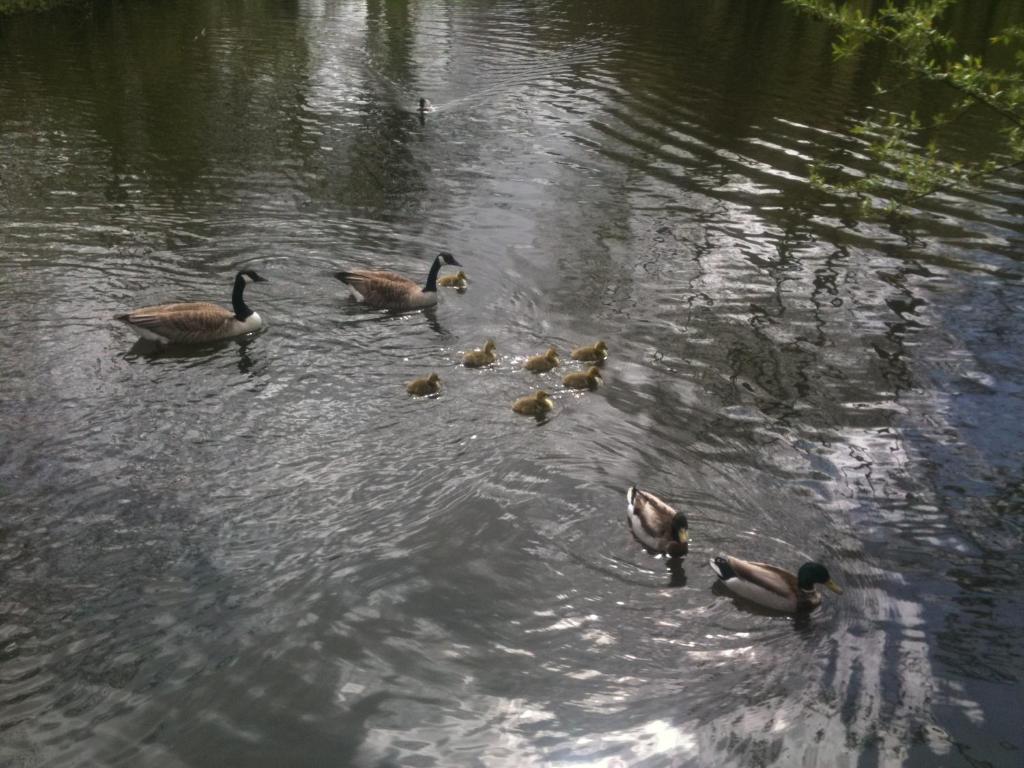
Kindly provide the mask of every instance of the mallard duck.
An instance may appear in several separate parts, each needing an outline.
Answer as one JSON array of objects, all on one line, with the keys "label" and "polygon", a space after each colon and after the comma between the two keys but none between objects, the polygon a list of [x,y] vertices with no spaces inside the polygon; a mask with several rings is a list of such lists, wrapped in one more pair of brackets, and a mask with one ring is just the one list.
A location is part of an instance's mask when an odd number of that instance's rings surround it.
[{"label": "mallard duck", "polygon": [[461,270],[456,274],[439,277],[438,285],[442,287],[450,287],[462,290],[467,286],[467,276],[465,272]]},{"label": "mallard duck", "polygon": [[518,398],[513,404],[513,410],[517,413],[525,415],[541,416],[554,409],[554,403],[549,394],[543,390],[537,390],[531,395]]},{"label": "mallard duck", "polygon": [[493,364],[497,358],[495,353],[496,347],[494,340],[488,339],[483,348],[484,349],[476,349],[465,353],[463,357],[463,365],[470,368],[481,367]]},{"label": "mallard duck", "polygon": [[418,103],[418,113],[423,114],[433,110],[433,106],[429,100],[423,97],[420,97]]},{"label": "mallard duck", "polygon": [[592,345],[579,347],[572,350],[571,357],[576,360],[585,361],[602,361],[608,357],[608,348],[604,340],[600,340]]},{"label": "mallard duck", "polygon": [[821,563],[809,562],[803,564],[796,575],[778,567],[762,563],[748,561],[726,555],[719,555],[709,562],[723,584],[736,594],[766,608],[791,613],[812,609],[820,604],[821,596],[815,589],[815,584],[823,584],[834,593],[841,594],[842,590],[831,578],[827,569]]},{"label": "mallard duck", "polygon": [[433,372],[428,376],[419,378],[407,383],[406,388],[409,395],[424,396],[440,393],[441,381],[437,373]]},{"label": "mallard duck", "polygon": [[267,281],[252,270],[243,270],[236,274],[232,295],[232,311],[213,303],[198,302],[167,304],[136,309],[128,313],[115,315],[114,319],[125,323],[141,338],[164,344],[175,343],[202,343],[244,335],[255,331],[262,327],[262,320],[258,314],[248,307],[244,300],[244,289],[248,283]]},{"label": "mallard duck", "polygon": [[563,385],[568,388],[579,389],[588,389],[595,390],[602,379],[599,370],[596,366],[591,366],[586,372],[575,372],[567,374],[563,379]]},{"label": "mallard duck", "polygon": [[688,546],[688,522],[685,514],[676,510],[653,494],[639,489],[635,484],[627,492],[627,521],[634,536],[645,547],[656,552],[665,553],[672,557],[676,557],[686,554]]},{"label": "mallard duck", "polygon": [[335,277],[347,285],[357,300],[373,308],[399,311],[420,309],[435,305],[437,301],[437,278],[442,264],[461,266],[449,252],[441,252],[434,259],[425,284],[421,287],[413,281],[397,273],[389,271],[360,270],[342,271],[335,273]]},{"label": "mallard duck", "polygon": [[546,372],[559,365],[560,361],[555,347],[550,346],[545,353],[528,357],[524,364],[525,369],[535,372]]}]

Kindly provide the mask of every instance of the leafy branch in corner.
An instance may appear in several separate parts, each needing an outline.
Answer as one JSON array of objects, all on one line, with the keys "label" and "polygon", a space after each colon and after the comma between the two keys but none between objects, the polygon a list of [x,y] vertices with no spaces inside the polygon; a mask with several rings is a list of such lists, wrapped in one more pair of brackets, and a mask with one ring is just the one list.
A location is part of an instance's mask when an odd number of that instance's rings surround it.
[{"label": "leafy branch in corner", "polygon": [[[952,35],[941,28],[942,15],[959,0],[906,0],[897,4],[891,0],[871,14],[840,0],[785,0],[790,5],[824,21],[838,30],[832,53],[838,59],[854,56],[870,43],[884,43],[901,85],[911,82],[933,83],[948,91],[951,101],[945,110],[924,120],[913,112],[906,114],[890,113],[881,119],[869,116],[858,120],[851,132],[864,141],[879,170],[852,179],[836,164],[818,163],[811,170],[811,182],[821,188],[860,200],[864,214],[879,206],[892,213],[934,192],[970,186],[998,172],[1024,163],[1024,26],[1007,26],[989,41],[995,46],[1003,46],[1013,53],[1011,68],[1001,68],[979,56],[963,52]],[[989,113],[998,127],[985,158],[953,161],[939,140],[944,129],[976,109]],[[875,84],[880,96],[888,90]]]}]

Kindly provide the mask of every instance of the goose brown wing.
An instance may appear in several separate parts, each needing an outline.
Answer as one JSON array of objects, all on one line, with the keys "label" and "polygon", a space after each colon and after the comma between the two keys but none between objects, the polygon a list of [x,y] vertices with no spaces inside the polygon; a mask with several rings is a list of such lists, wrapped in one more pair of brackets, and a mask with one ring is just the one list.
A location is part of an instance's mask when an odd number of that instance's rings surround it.
[{"label": "goose brown wing", "polygon": [[364,279],[358,276],[347,281],[362,297],[363,302],[372,306],[388,308],[413,308],[431,303],[419,287],[411,281],[404,279],[400,281],[387,279]]},{"label": "goose brown wing", "polygon": [[203,337],[218,333],[227,327],[235,318],[233,312],[216,304],[200,302],[163,305],[141,308],[119,318],[133,325],[148,329],[174,340],[183,340],[193,337]]},{"label": "goose brown wing", "polygon": [[396,272],[379,270],[355,270],[348,272],[347,282],[352,283],[354,279],[360,283],[364,283],[368,281],[386,281],[410,286],[416,288],[420,286],[412,280]]},{"label": "goose brown wing", "polygon": [[758,585],[771,592],[785,598],[791,598],[795,595],[800,593],[795,575],[775,566],[763,563],[747,561],[735,557],[727,556],[729,564],[738,576],[742,579]]}]

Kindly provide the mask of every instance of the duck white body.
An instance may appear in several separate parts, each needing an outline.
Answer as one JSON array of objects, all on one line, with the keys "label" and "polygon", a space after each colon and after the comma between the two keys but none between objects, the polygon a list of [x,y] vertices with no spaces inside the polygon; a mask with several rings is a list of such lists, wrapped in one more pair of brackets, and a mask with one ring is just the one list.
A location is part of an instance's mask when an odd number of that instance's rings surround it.
[{"label": "duck white body", "polygon": [[232,294],[232,311],[214,303],[196,302],[167,304],[137,309],[125,314],[115,315],[115,319],[124,323],[141,338],[162,344],[179,343],[185,344],[210,342],[245,335],[259,330],[264,325],[260,315],[248,307],[244,300],[244,289],[249,283],[266,281],[253,270],[245,270],[237,273]]},{"label": "duck white body", "polygon": [[635,485],[627,491],[627,522],[635,538],[649,550],[674,556],[685,554],[688,543],[688,525],[685,515],[679,512],[653,494],[641,490]]}]

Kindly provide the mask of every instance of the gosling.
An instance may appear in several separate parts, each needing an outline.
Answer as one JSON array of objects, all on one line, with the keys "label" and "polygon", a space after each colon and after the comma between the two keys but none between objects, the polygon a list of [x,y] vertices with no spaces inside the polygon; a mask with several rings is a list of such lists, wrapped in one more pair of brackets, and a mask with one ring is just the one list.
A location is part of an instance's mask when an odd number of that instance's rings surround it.
[{"label": "gosling", "polygon": [[537,390],[532,395],[521,397],[514,402],[512,408],[518,414],[535,416],[540,417],[553,410],[554,403],[549,394],[543,390]]},{"label": "gosling", "polygon": [[571,357],[576,360],[597,362],[605,360],[608,356],[608,348],[606,344],[603,340],[599,340],[596,344],[577,348],[572,350]]},{"label": "gosling", "polygon": [[524,368],[530,371],[538,373],[547,372],[561,363],[557,355],[556,348],[552,346],[543,354],[535,355],[528,358],[524,364]]},{"label": "gosling", "polygon": [[588,389],[593,390],[597,389],[598,385],[602,380],[600,372],[596,366],[591,366],[586,372],[576,372],[568,374],[563,378],[563,385],[568,388],[575,389]]},{"label": "gosling", "polygon": [[437,373],[432,372],[429,376],[416,379],[407,383],[406,387],[408,394],[416,396],[426,396],[440,393],[441,381]]},{"label": "gosling", "polygon": [[496,361],[497,357],[495,353],[496,347],[494,340],[488,339],[483,349],[476,349],[464,354],[463,359],[463,366],[470,368],[475,368],[487,366],[492,364]]},{"label": "gosling", "polygon": [[468,283],[466,273],[461,270],[456,274],[443,276],[438,279],[438,286],[447,287],[455,288],[461,291],[465,289]]}]

